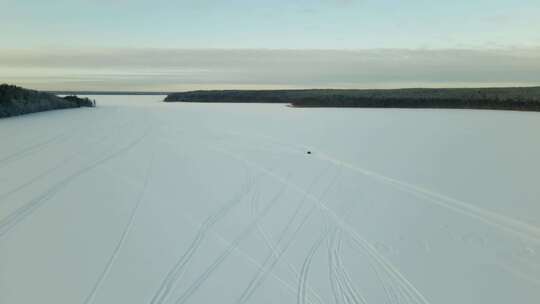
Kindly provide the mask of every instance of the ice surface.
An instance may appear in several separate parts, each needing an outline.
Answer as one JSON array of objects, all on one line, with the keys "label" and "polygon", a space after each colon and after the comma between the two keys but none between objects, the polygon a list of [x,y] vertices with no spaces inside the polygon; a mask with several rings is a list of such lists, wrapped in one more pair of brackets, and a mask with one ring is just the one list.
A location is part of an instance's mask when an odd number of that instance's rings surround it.
[{"label": "ice surface", "polygon": [[97,101],[99,107],[47,112],[0,120],[0,303],[436,303],[540,303],[540,297],[540,114],[502,111],[355,109],[298,109],[279,105],[163,103],[155,96],[89,96]]}]

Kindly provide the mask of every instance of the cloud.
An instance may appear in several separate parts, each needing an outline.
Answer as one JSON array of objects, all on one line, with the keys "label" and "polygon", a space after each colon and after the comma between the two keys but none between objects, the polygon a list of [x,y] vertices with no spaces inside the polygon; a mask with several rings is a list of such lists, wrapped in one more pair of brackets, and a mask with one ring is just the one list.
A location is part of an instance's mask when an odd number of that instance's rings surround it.
[{"label": "cloud", "polygon": [[516,49],[475,50],[458,49],[436,50],[383,49],[359,50],[280,50],[248,49],[241,50],[221,49],[107,49],[81,50],[0,50],[0,82],[9,82],[41,89],[147,90],[167,90],[211,88],[266,88],[270,87],[297,88],[376,88],[422,86],[427,87],[534,85],[540,85],[540,48]]}]

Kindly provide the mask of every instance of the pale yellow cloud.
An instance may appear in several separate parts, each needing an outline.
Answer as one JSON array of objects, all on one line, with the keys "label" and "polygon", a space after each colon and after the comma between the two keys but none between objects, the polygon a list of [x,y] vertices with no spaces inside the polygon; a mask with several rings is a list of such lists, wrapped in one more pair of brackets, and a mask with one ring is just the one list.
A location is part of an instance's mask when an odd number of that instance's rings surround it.
[{"label": "pale yellow cloud", "polygon": [[365,50],[258,50],[192,49],[105,49],[83,50],[0,50],[0,81],[41,89],[60,90],[183,90],[209,88],[382,88],[409,87],[454,87],[540,85],[540,48],[506,48],[504,49],[480,50],[454,49],[438,50],[379,49]]}]

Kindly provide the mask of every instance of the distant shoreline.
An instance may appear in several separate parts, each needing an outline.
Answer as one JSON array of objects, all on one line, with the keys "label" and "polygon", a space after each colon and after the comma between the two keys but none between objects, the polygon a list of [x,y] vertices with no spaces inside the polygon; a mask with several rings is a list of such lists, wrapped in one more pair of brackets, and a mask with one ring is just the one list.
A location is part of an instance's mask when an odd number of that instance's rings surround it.
[{"label": "distant shoreline", "polygon": [[440,109],[480,109],[501,110],[540,111],[540,86],[534,87],[482,88],[442,88],[380,89],[353,90],[331,89],[291,90],[224,90],[198,91],[182,92],[170,94],[165,98],[164,102],[194,102],[207,103],[211,102],[232,103],[280,103],[289,104],[293,107],[373,108],[406,108],[419,109],[423,108]]},{"label": "distant shoreline", "polygon": [[[58,108],[82,106],[85,101],[73,99],[73,104],[58,103],[59,99],[48,105],[39,105],[45,99],[55,99],[51,95],[107,95],[148,96],[166,96],[163,102],[218,103],[274,103],[287,104],[294,108],[382,108],[425,109],[468,109],[491,110],[534,111],[540,112],[540,86],[533,87],[479,88],[426,88],[392,89],[311,89],[285,90],[202,90],[172,93],[167,92],[107,91],[45,91],[36,99],[38,91],[28,90],[34,103],[18,107],[13,107],[1,116],[9,116]],[[6,103],[3,108],[8,108]]]},{"label": "distant shoreline", "polygon": [[172,92],[144,92],[124,91],[43,91],[49,93],[56,95],[162,95],[160,96],[172,94]]}]

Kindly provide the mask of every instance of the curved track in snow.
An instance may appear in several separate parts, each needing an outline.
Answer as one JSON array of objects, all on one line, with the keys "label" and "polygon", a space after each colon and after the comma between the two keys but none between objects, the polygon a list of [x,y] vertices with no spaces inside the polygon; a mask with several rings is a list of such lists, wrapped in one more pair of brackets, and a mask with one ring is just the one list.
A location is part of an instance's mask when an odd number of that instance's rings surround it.
[{"label": "curved track in snow", "polygon": [[0,158],[0,303],[143,303],[147,304],[192,303],[421,304],[539,302],[538,281],[540,274],[540,193],[538,189],[540,138],[529,135],[540,131],[538,113],[511,113],[487,111],[320,109],[296,109],[279,105],[160,103],[152,96],[99,96],[97,109],[78,109],[24,116],[0,121],[0,137],[4,141]]}]

